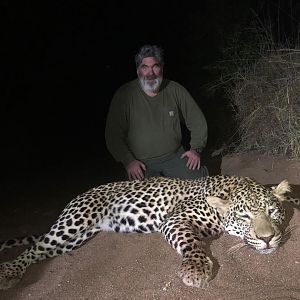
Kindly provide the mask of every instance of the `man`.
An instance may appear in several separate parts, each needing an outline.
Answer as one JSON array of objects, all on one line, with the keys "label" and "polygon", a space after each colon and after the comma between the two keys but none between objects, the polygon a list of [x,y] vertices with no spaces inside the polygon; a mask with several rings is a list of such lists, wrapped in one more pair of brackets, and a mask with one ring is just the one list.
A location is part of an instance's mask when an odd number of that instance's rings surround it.
[{"label": "man", "polygon": [[[193,179],[209,175],[206,167],[201,165],[201,152],[206,145],[207,137],[207,123],[202,112],[186,89],[174,81],[163,79],[163,69],[164,65],[163,50],[155,45],[144,45],[138,52],[135,57],[138,78],[120,87],[113,96],[107,119],[105,136],[108,149],[116,160],[122,163],[126,169],[129,180],[142,179],[153,176],[162,176]],[[180,122],[184,122],[191,133],[190,149],[185,151],[181,144],[182,137]]]}]

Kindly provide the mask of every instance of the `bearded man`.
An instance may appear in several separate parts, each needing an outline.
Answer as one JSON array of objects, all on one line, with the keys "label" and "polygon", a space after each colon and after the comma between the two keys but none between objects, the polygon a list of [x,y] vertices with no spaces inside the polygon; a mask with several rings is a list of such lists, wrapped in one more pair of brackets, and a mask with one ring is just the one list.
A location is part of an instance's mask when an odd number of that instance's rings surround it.
[{"label": "bearded man", "polygon": [[[176,82],[163,78],[163,69],[164,65],[163,50],[155,45],[146,45],[141,47],[135,57],[136,68],[138,78],[125,84],[118,89],[114,95],[111,103],[107,118],[105,134],[107,148],[115,159],[123,164],[127,172],[129,180],[141,180],[146,177],[159,176],[193,179],[208,175],[207,167],[201,165],[201,152],[206,145],[207,137],[207,124],[202,111],[185,88]],[[181,121],[183,122],[191,133],[190,148],[185,150],[182,145]]]}]

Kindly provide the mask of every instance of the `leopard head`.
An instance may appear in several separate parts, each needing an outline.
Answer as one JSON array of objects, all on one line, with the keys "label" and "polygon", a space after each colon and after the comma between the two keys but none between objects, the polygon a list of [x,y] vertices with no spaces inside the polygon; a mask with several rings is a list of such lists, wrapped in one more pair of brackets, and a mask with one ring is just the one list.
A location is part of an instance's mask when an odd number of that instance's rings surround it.
[{"label": "leopard head", "polygon": [[210,205],[216,209],[221,216],[223,226],[225,231],[232,235],[238,236],[242,238],[245,244],[255,249],[261,253],[270,253],[277,249],[282,239],[282,232],[280,226],[284,220],[285,212],[281,203],[285,200],[285,193],[290,192],[290,187],[287,181],[285,180],[275,187],[268,188],[248,178],[244,178],[241,182],[234,187],[230,187],[226,200],[216,196],[210,196],[206,199]]}]

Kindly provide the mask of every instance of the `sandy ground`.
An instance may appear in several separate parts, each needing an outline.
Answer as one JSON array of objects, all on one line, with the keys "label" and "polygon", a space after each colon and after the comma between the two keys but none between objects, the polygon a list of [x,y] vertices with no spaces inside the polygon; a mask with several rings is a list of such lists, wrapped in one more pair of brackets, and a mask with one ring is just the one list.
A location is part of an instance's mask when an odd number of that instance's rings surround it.
[{"label": "sandy ground", "polygon": [[[245,247],[233,255],[227,251],[241,240],[225,234],[218,238],[207,242],[208,251],[213,258],[214,266],[214,277],[207,290],[187,287],[181,281],[177,274],[181,263],[181,258],[163,239],[159,234],[142,235],[132,234],[100,233],[80,249],[56,258],[47,260],[31,266],[20,283],[15,287],[7,291],[0,291],[0,299],[45,299],[50,300],[62,299],[66,300],[79,299],[192,299],[300,299],[300,232],[299,228],[292,231],[285,243],[273,254],[263,255]],[[7,185],[4,195],[10,195],[6,206],[1,207],[0,238],[4,239],[18,235],[43,232],[50,226],[60,211],[72,197],[97,183],[102,183],[100,177],[94,176],[90,179],[90,168],[75,169],[67,166],[64,174],[48,171],[47,176],[42,173],[33,178],[21,178],[24,183]],[[300,225],[300,210],[291,205],[286,204],[287,216],[285,226]],[[16,248],[0,252],[0,262],[14,258],[22,249]],[[293,186],[295,195],[300,197],[300,186]],[[81,176],[65,176],[74,172]]]}]

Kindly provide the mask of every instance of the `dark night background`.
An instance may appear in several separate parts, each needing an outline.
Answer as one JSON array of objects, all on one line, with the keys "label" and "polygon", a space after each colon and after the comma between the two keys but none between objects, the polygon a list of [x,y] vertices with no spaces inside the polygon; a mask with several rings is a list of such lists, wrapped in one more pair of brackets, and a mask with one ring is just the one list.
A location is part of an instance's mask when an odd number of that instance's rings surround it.
[{"label": "dark night background", "polygon": [[[256,15],[261,18],[268,17],[274,24],[280,15],[280,29],[288,34],[294,31],[293,22],[300,5],[293,1],[265,1],[261,0],[227,1],[206,0],[200,1],[138,2],[134,5],[127,2],[107,1],[49,1],[29,2],[0,1],[2,32],[1,55],[1,135],[2,205],[19,198],[29,185],[33,186],[31,193],[37,193],[37,180],[44,180],[44,189],[40,192],[42,201],[42,192],[59,191],[65,186],[74,184],[72,191],[73,196],[91,186],[120,178],[122,173],[106,149],[104,137],[105,120],[112,95],[118,87],[136,76],[133,58],[138,48],[147,43],[161,45],[165,50],[165,76],[184,85],[197,101],[207,117],[209,129],[208,153],[222,144],[231,134],[233,122],[231,111],[222,94],[208,97],[203,86],[209,82],[217,79],[218,74],[211,74],[206,68],[221,59],[221,51],[228,35],[249,25]],[[76,182],[81,182],[81,187],[76,186]]]}]

